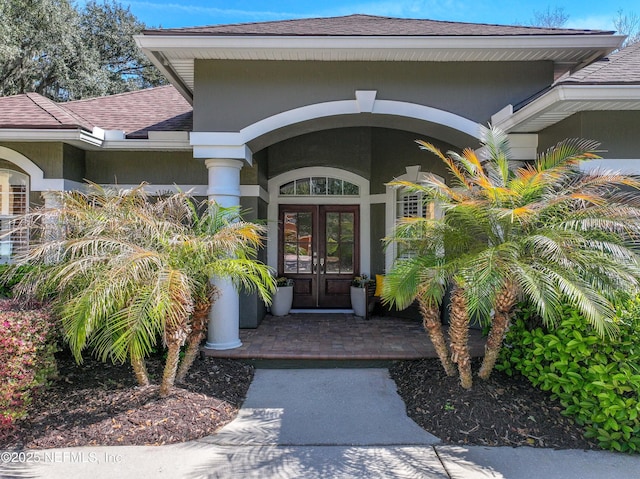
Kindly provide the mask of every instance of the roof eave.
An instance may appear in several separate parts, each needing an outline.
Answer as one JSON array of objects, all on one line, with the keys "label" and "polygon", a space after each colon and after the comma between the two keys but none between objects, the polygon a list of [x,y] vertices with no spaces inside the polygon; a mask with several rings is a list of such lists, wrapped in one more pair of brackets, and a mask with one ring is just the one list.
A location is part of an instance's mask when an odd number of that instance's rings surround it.
[{"label": "roof eave", "polygon": [[80,129],[18,128],[0,128],[0,141],[11,142],[25,141],[36,142],[60,142],[75,145],[82,149],[95,150],[100,149],[104,150],[173,151],[193,151],[189,140],[188,132],[150,132],[150,138],[144,139],[129,139],[122,137],[122,139],[112,139],[105,135],[103,130],[97,128],[92,132]]},{"label": "roof eave", "polygon": [[574,84],[559,84],[554,87],[544,94],[514,112],[510,105],[492,117],[492,124],[508,133],[535,133],[563,120],[576,113],[584,111],[603,111],[640,110],[640,84],[600,84],[596,85]]},{"label": "roof eave", "polygon": [[68,129],[52,128],[0,128],[0,141],[26,141],[43,142],[48,141],[59,142],[63,142],[85,146],[89,146],[98,147],[102,146],[103,140],[91,132],[81,128]]},{"label": "roof eave", "polygon": [[580,68],[620,47],[625,37],[605,33],[594,34],[467,36],[233,36],[159,34],[135,36],[135,40],[144,53],[167,77],[189,102],[193,101],[193,63],[195,59],[263,60],[278,60],[393,61],[499,61],[503,61],[507,58],[516,58],[512,61],[547,60]]},{"label": "roof eave", "polygon": [[612,35],[604,32],[598,34],[522,35],[491,35],[481,36],[477,35],[427,36],[285,36],[263,35],[234,36],[190,35],[169,34],[139,35],[133,37],[141,48],[153,51],[165,49],[198,49],[202,50],[227,48],[268,50],[273,49],[311,49],[315,50],[332,49],[391,49],[398,48],[445,49],[530,48],[601,48],[610,52],[619,47],[625,38],[623,35]]}]

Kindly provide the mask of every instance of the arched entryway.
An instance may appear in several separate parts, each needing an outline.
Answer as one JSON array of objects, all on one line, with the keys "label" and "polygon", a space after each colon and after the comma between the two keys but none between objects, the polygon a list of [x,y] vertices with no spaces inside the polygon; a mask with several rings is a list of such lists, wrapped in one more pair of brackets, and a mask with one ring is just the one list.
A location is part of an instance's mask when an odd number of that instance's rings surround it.
[{"label": "arched entryway", "polygon": [[[267,262],[278,273],[295,277],[306,292],[298,295],[299,307],[324,309],[327,304],[340,309],[348,305],[346,291],[354,275],[385,272],[385,257],[381,240],[386,234],[385,214],[388,197],[384,184],[405,172],[405,166],[422,162],[397,152],[394,131],[403,134],[402,143],[415,154],[417,137],[439,140],[444,149],[466,145],[480,135],[479,125],[461,116],[422,105],[398,101],[378,99],[376,91],[357,91],[354,100],[340,100],[308,105],[262,119],[237,131],[217,132],[192,132],[191,137],[195,158],[203,158],[209,170],[208,196],[211,200],[240,203],[240,176],[247,178],[258,193],[252,202],[259,219],[266,219],[259,213],[262,208],[267,209],[268,241]],[[237,307],[228,306],[222,311],[211,311],[208,347],[216,349],[239,347]],[[333,196],[319,192],[330,182],[358,186],[358,195],[344,194]],[[350,225],[353,231],[337,228],[330,252],[327,223]],[[295,240],[286,241],[284,225],[296,223]],[[311,231],[312,242],[297,230],[299,224],[305,223]],[[298,180],[309,191],[318,188],[315,194],[302,194],[296,189]],[[232,287],[226,287],[223,292],[231,304]],[[353,140],[364,148],[346,148]],[[291,188],[295,194],[289,195],[280,188]],[[243,169],[252,168],[245,176]],[[237,294],[232,304],[238,305]],[[255,309],[260,315],[261,307]]]},{"label": "arched entryway", "polygon": [[268,233],[268,264],[280,274],[295,280],[294,308],[350,308],[349,287],[354,276],[370,270],[369,224],[370,212],[369,181],[349,171],[328,167],[308,167],[291,170],[269,180]]}]

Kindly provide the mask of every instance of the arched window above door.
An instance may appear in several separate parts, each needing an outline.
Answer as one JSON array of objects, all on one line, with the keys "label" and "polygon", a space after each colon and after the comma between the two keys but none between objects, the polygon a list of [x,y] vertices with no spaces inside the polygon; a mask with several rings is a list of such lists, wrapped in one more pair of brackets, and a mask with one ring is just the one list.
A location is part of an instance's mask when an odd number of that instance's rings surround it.
[{"label": "arched window above door", "polygon": [[312,176],[297,179],[288,182],[280,186],[279,193],[280,196],[360,196],[360,190],[359,186],[348,181],[338,178],[323,176]]}]

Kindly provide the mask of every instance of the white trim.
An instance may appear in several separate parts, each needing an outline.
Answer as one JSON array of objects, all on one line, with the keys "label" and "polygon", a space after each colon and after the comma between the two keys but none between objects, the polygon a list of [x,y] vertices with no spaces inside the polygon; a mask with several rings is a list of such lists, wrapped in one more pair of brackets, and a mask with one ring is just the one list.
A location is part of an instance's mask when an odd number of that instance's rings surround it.
[{"label": "white trim", "polygon": [[[188,185],[166,184],[148,184],[144,186],[145,192],[150,195],[155,196],[167,193],[168,192],[172,193],[183,192],[193,196],[201,196],[206,197],[208,185]],[[110,188],[127,190],[136,188],[140,186],[140,184],[125,184],[101,183],[100,186]]]},{"label": "white trim", "polygon": [[101,145],[103,149],[110,150],[121,150],[166,151],[191,151],[192,149],[188,139],[176,139],[167,138],[163,139],[130,139],[106,141]]},{"label": "white trim", "polygon": [[[169,34],[138,35],[134,36],[136,42],[144,51],[154,51],[167,50],[168,54],[182,50],[196,50],[200,52],[200,58],[206,59],[217,50],[224,49],[236,50],[242,52],[247,49],[262,51],[268,50],[275,54],[279,49],[296,50],[349,50],[354,49],[369,52],[373,50],[405,50],[409,49],[473,51],[491,49],[509,50],[532,49],[543,49],[547,55],[564,53],[558,51],[564,49],[585,49],[594,48],[615,50],[626,37],[622,35],[520,35],[470,36],[286,36],[260,36],[256,35],[244,36],[187,35]],[[369,58],[363,52],[363,59]],[[274,55],[273,60],[279,59]]]},{"label": "white trim", "polygon": [[[268,265],[277,270],[278,262],[278,210],[280,204],[331,204],[360,205],[360,272],[370,274],[370,204],[369,200],[370,182],[357,174],[344,170],[328,167],[306,167],[288,171],[269,180],[268,185],[269,194],[267,248]],[[337,197],[327,196],[279,196],[280,186],[296,179],[312,176],[324,176],[342,179],[359,186],[360,196],[341,196]]]},{"label": "white trim", "polygon": [[374,106],[376,101],[377,91],[374,90],[370,91],[356,91],[356,102],[360,113],[373,113]]},{"label": "white trim", "polygon": [[244,160],[250,165],[252,165],[252,152],[248,146],[243,142],[236,144],[232,142],[225,142],[211,143],[207,145],[198,144],[194,144],[194,138],[200,138],[202,133],[192,132],[190,136],[190,144],[193,145],[193,154],[194,158],[203,159],[219,159]]},{"label": "white trim", "polygon": [[94,146],[102,146],[103,140],[92,133],[79,129],[62,130],[54,129],[0,129],[0,141],[44,141],[77,142]]},{"label": "white trim", "polygon": [[0,145],[0,158],[10,162],[16,165],[30,176],[32,189],[36,183],[44,180],[44,171],[28,158],[22,154],[12,149]]},{"label": "white trim", "polygon": [[[508,135],[510,155],[508,159],[517,161],[524,160],[534,160],[537,158],[538,134],[512,133]],[[475,150],[476,155],[482,160],[489,159],[490,153],[485,146],[484,146]]]},{"label": "white trim", "polygon": [[[207,193],[208,185],[188,185],[166,184],[148,184],[143,188],[147,193],[153,196],[164,194],[167,192],[176,193],[179,191],[195,196],[207,197]],[[48,180],[51,187],[46,190],[59,191],[67,191],[74,190],[85,191],[87,184],[78,182],[70,180]],[[267,203],[269,200],[269,194],[264,188],[258,185],[240,185],[240,193],[241,197],[258,197]],[[137,188],[140,184],[115,184],[101,183],[100,185],[104,187],[119,189],[132,189]]]},{"label": "white trim", "polygon": [[[568,85],[560,84],[555,87],[515,112],[509,105],[492,116],[492,124],[506,132],[524,132],[539,131],[564,119],[577,112],[597,110],[640,110],[640,85],[594,85],[576,84]],[[535,120],[535,126],[531,125]]]},{"label": "white trim", "polygon": [[240,185],[241,197],[258,197],[268,204],[270,198],[268,193],[262,186],[258,185]]},{"label": "white trim", "polygon": [[60,191],[74,189],[76,184],[81,184],[69,180],[44,178],[44,171],[30,159],[24,155],[12,149],[0,145],[0,158],[12,163],[29,175],[30,179],[30,191],[34,192],[39,191]]},{"label": "white trim", "polygon": [[67,130],[47,129],[0,129],[0,141],[7,141],[64,142],[76,145],[84,148],[95,149],[99,148],[109,150],[140,150],[163,151],[191,151],[192,148],[187,137],[188,132],[167,132],[170,133],[180,133],[180,135],[154,137],[150,131],[150,139],[120,139],[111,132],[106,136],[114,139],[105,139],[98,128],[91,133],[80,129]]},{"label": "white trim", "polygon": [[448,127],[466,134],[477,139],[481,139],[481,124],[475,122],[459,115],[450,112],[419,104],[389,100],[379,100],[375,102],[373,113],[406,117],[431,122]]},{"label": "white trim", "polygon": [[253,140],[270,132],[296,124],[315,119],[333,116],[361,114],[361,108],[370,109],[372,114],[398,116],[436,123],[459,131],[477,139],[481,139],[481,125],[464,117],[442,110],[418,104],[392,100],[377,100],[371,91],[355,91],[356,100],[340,100],[308,105],[283,112],[258,121],[236,132],[191,132],[190,141],[194,149],[194,157],[200,158],[215,157],[228,157],[229,151],[235,151],[237,155],[232,158],[241,158],[246,144]]}]

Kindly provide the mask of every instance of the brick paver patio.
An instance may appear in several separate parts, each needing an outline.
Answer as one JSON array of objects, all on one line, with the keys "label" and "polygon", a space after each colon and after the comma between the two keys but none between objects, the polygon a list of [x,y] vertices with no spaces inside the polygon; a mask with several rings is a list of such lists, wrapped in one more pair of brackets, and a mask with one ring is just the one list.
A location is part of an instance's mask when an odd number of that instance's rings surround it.
[{"label": "brick paver patio", "polygon": [[[240,329],[240,338],[243,344],[240,348],[224,351],[204,350],[205,355],[214,357],[244,359],[293,359],[316,360],[390,360],[417,359],[436,356],[427,334],[418,320],[375,316],[368,320],[349,314],[292,314],[280,317],[267,316],[257,329]],[[482,356],[484,349],[484,340],[478,330],[471,330],[470,339],[471,352],[473,356]]]}]

